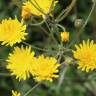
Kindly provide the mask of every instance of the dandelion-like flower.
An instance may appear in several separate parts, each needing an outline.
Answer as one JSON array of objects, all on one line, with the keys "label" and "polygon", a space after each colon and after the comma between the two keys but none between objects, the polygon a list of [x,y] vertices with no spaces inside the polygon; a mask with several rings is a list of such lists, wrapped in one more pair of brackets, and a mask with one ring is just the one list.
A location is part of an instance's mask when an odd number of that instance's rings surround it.
[{"label": "dandelion-like flower", "polygon": [[66,42],[69,41],[69,32],[61,32],[61,40],[62,42]]},{"label": "dandelion-like flower", "polygon": [[83,41],[83,44],[79,44],[79,46],[75,45],[76,49],[77,50],[73,51],[74,58],[78,60],[78,68],[82,69],[84,71],[88,72],[93,70],[96,69],[96,44],[94,44],[93,40],[91,41],[87,40],[87,42]]},{"label": "dandelion-like flower", "polygon": [[9,18],[7,21],[7,19],[3,20],[2,21],[0,24],[0,40],[2,43],[2,45],[6,44],[7,45],[13,46],[14,44],[18,42],[19,43],[23,40],[25,40],[25,35],[26,37],[27,33],[25,33],[26,27],[26,25],[23,25],[23,22],[19,22],[17,18],[13,19]]},{"label": "dandelion-like flower", "polygon": [[33,64],[31,72],[36,81],[40,82],[39,81],[47,80],[51,81],[54,79],[52,78],[57,78],[58,76],[57,72],[58,74],[58,66],[59,68],[60,64],[58,64],[56,59],[53,57],[45,57],[42,55],[40,55],[37,59],[35,63]]},{"label": "dandelion-like flower", "polygon": [[[44,17],[44,14],[48,14],[53,0],[29,0],[31,1],[27,1],[23,3],[22,10],[22,17],[26,19],[26,17],[29,17],[30,15],[30,13],[37,16],[41,16]],[[57,2],[58,1],[54,1],[53,7],[52,10],[53,10]]]},{"label": "dandelion-like flower", "polygon": [[11,72],[11,74],[16,76],[16,80],[18,77],[20,81],[21,79],[26,80],[27,78],[28,76],[29,78],[29,73],[31,66],[32,63],[34,63],[34,57],[35,59],[34,54],[36,54],[32,51],[31,50],[31,46],[29,47],[24,48],[23,45],[21,48],[17,47],[15,47],[13,53],[10,53],[7,61],[8,62],[7,69],[9,69]]},{"label": "dandelion-like flower", "polygon": [[21,96],[21,94],[16,91],[13,91],[12,89],[12,96]]}]

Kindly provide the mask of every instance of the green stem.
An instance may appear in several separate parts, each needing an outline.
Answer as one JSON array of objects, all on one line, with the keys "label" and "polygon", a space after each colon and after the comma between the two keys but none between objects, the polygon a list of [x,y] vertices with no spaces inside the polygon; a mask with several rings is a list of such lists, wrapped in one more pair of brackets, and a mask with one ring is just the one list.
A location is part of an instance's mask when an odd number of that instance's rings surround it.
[{"label": "green stem", "polygon": [[7,77],[12,76],[10,74],[6,73],[0,73],[0,76],[9,76]]},{"label": "green stem", "polygon": [[67,17],[74,6],[76,2],[76,0],[72,0],[71,4],[70,5],[67,10],[63,16],[57,19],[56,18],[56,22],[60,22],[61,21]]},{"label": "green stem", "polygon": [[64,33],[66,30],[62,25],[58,24],[55,24],[63,30]]},{"label": "green stem", "polygon": [[64,79],[65,75],[66,72],[68,68],[67,67],[69,66],[65,66],[65,70],[64,68],[59,79],[59,81],[57,87],[57,91],[59,91]]},{"label": "green stem", "polygon": [[45,21],[45,23],[50,33],[49,36],[50,38],[51,36],[50,40],[52,38],[55,42],[57,45],[58,43],[54,36],[53,27],[55,26],[51,26],[51,29],[47,21]]},{"label": "green stem", "polygon": [[25,42],[22,43],[28,46],[32,46],[32,48],[42,51],[48,52],[52,53],[57,51],[54,50],[52,50],[44,49],[40,48],[33,45],[31,45]]},{"label": "green stem", "polygon": [[26,43],[28,42],[24,42],[22,43],[28,46],[32,45],[30,46],[32,46],[32,48],[42,51],[48,51],[50,50],[43,49],[30,44]]},{"label": "green stem", "polygon": [[36,88],[41,84],[41,83],[42,82],[38,83],[33,87],[26,93],[22,96],[27,96],[29,94]]},{"label": "green stem", "polygon": [[63,16],[64,14],[68,9],[70,5],[67,7],[67,8],[62,10],[62,11],[56,19],[57,21],[60,17],[61,19],[62,14]]},{"label": "green stem", "polygon": [[[45,31],[43,32],[47,35],[49,35],[47,31],[40,25],[42,24],[38,24],[38,27],[43,31]],[[35,19],[34,18],[30,18],[36,23],[37,23]],[[42,22],[44,23],[46,21],[44,19]],[[32,26],[35,24],[30,24]],[[43,21],[44,21],[44,22],[43,22]]]},{"label": "green stem", "polygon": [[55,26],[53,24],[52,26],[50,35],[57,45],[58,45],[58,42],[54,35],[54,30]]},{"label": "green stem", "polygon": [[41,22],[33,24],[29,24],[32,26],[38,26],[42,25],[45,21],[45,20],[44,18]]},{"label": "green stem", "polygon": [[47,21],[45,21],[45,23],[50,33],[51,33],[51,29]]}]

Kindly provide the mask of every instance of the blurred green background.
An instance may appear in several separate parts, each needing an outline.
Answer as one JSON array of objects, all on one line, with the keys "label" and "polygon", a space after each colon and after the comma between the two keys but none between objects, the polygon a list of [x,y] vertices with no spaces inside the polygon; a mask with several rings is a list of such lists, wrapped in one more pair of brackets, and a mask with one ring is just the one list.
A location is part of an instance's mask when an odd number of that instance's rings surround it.
[{"label": "blurred green background", "polygon": [[[55,80],[51,83],[50,82],[46,82],[42,83],[39,87],[34,90],[29,96],[96,96],[96,73],[94,72],[87,73],[83,72],[80,71],[82,70],[77,70],[77,66],[75,65],[72,65],[68,66],[67,70],[63,77],[64,77],[61,85],[59,89],[57,86],[59,82],[59,79]],[[75,35],[78,34],[78,30],[74,25],[76,19],[80,19],[83,21],[85,21],[92,7],[92,1],[90,0],[77,0],[75,7],[73,9],[67,17],[61,22],[59,23],[65,26],[65,27],[68,32],[70,32],[70,42],[75,40]],[[26,92],[36,84],[32,78],[28,79],[29,80],[18,82],[20,81],[16,80],[14,76],[13,77],[5,76],[0,75],[0,96],[11,96],[11,90],[17,90],[24,94]],[[0,0],[0,23],[2,19],[3,19],[11,17],[14,18],[16,15],[20,20],[21,18],[21,10],[22,0]],[[27,32],[29,32],[29,36],[27,38],[26,42],[27,42],[34,45],[42,47],[45,46],[45,48],[48,47],[53,46],[53,44],[49,44],[50,46],[47,45],[45,41],[47,41],[46,38],[46,36],[39,27],[35,27],[29,26],[28,25]],[[78,41],[85,39],[85,40],[89,38],[95,40],[96,40],[96,11],[95,9],[84,31],[77,42],[78,44]],[[0,73],[8,73],[8,72],[5,68],[6,63],[2,60],[2,58],[5,59],[7,58],[9,52],[11,52],[11,51],[10,47],[1,46],[0,44]],[[59,2],[56,7],[55,11],[55,15],[59,14],[60,13],[62,9],[66,8],[71,2],[71,0],[59,0]],[[46,54],[44,52],[33,49],[36,51],[36,54],[44,53],[45,55],[49,55],[51,54],[47,53]],[[46,26],[45,29],[47,30]],[[19,43],[18,47],[20,45]],[[46,25],[41,25],[44,26]],[[62,70],[61,73],[62,75]]]}]

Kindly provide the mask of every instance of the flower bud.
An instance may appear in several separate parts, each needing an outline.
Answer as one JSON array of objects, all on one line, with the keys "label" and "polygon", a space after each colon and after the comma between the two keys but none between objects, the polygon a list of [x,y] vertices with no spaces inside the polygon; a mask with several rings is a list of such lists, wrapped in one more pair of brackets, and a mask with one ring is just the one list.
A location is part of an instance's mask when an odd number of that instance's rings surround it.
[{"label": "flower bud", "polygon": [[66,42],[69,41],[69,32],[61,32],[61,40],[62,42]]},{"label": "flower bud", "polygon": [[81,28],[83,24],[83,20],[81,19],[76,19],[74,24],[75,28],[80,29]]}]

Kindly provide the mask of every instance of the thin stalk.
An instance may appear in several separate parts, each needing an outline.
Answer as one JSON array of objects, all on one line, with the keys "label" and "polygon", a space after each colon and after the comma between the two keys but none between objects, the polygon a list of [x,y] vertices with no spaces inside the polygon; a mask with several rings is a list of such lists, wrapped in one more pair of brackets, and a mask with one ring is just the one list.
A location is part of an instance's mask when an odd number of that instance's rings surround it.
[{"label": "thin stalk", "polygon": [[58,45],[58,42],[54,35],[54,27],[56,26],[52,25],[51,31],[50,35],[53,40],[54,40],[57,45]]},{"label": "thin stalk", "polygon": [[[43,24],[38,24],[38,27],[42,30],[43,30],[46,35],[49,35],[47,31],[46,32],[46,28],[45,30],[41,25]],[[34,18],[30,18],[36,23],[37,23],[35,19]],[[34,24],[31,24],[29,25],[34,26]],[[44,22],[42,23],[45,23],[45,20],[43,20]]]},{"label": "thin stalk", "polygon": [[6,77],[12,76],[8,73],[0,73],[0,76],[8,76]]},{"label": "thin stalk", "polygon": [[51,26],[51,29],[47,21],[45,21],[45,23],[50,33],[49,36],[50,37],[54,40],[57,45],[58,43],[54,36],[53,31],[53,26]]},{"label": "thin stalk", "polygon": [[37,26],[42,25],[45,21],[45,19],[41,20],[43,21],[33,24],[29,24],[32,26]]},{"label": "thin stalk", "polygon": [[59,81],[57,87],[57,93],[59,91],[62,84],[67,70],[67,66],[66,65],[62,72],[60,76]]},{"label": "thin stalk", "polygon": [[29,94],[41,84],[41,83],[42,82],[38,83],[33,87],[26,93],[22,96],[27,96]]},{"label": "thin stalk", "polygon": [[76,0],[72,0],[72,1],[69,7],[68,8],[68,9],[63,16],[57,19],[56,18],[56,22],[59,22],[66,18],[69,14],[74,6],[76,2]]},{"label": "thin stalk", "polygon": [[57,21],[60,17],[61,18],[62,15],[64,15],[64,13],[68,10],[70,5],[65,9],[63,9],[61,13],[60,13],[56,19]]},{"label": "thin stalk", "polygon": [[51,29],[47,21],[45,21],[45,23],[50,33],[51,33]]},{"label": "thin stalk", "polygon": [[61,26],[63,25],[57,24],[56,25],[62,29],[64,33],[66,31],[65,27]]},{"label": "thin stalk", "polygon": [[22,43],[28,46],[32,46],[32,48],[42,51],[48,52],[52,53],[57,51],[54,50],[52,50],[44,49],[40,48],[33,45],[31,45],[25,42]]},{"label": "thin stalk", "polygon": [[[32,48],[42,51],[48,51],[50,50],[43,49],[33,45],[32,46],[31,44]],[[24,42],[22,43],[28,46],[29,46],[31,45],[26,42]]]}]

